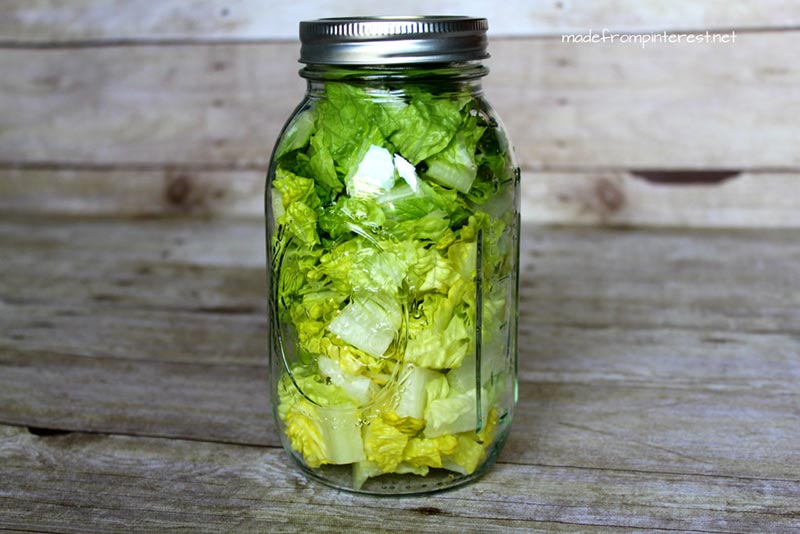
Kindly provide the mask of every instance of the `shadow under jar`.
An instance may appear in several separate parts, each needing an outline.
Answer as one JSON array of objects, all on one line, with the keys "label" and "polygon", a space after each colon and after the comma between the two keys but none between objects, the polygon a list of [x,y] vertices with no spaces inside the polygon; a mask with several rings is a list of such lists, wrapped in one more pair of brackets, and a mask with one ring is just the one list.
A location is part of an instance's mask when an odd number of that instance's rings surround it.
[{"label": "shadow under jar", "polygon": [[317,20],[300,23],[302,75],[308,82],[307,93],[285,126],[273,152],[267,179],[266,200],[272,409],[284,447],[303,471],[323,483],[345,490],[388,495],[422,493],[453,487],[477,478],[492,465],[508,434],[517,395],[517,334],[519,243],[519,172],[506,134],[482,93],[480,79],[489,72],[481,63],[487,56],[486,20],[466,17],[383,17]]}]

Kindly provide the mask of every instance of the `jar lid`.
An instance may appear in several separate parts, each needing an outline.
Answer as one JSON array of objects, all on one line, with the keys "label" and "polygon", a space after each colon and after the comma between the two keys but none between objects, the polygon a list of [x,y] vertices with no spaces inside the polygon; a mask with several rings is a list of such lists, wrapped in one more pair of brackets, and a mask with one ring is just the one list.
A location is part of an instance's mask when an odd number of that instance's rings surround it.
[{"label": "jar lid", "polygon": [[398,17],[379,17],[326,18],[300,22],[301,63],[328,65],[381,65],[411,63],[460,62],[488,58],[486,33],[488,29],[487,19],[461,16],[420,16]]}]

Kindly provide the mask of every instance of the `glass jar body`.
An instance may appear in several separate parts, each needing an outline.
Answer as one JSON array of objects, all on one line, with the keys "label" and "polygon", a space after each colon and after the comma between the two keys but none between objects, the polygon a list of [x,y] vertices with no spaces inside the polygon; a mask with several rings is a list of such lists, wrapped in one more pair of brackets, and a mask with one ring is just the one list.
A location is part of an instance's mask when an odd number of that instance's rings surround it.
[{"label": "glass jar body", "polygon": [[519,248],[519,172],[505,132],[482,94],[478,76],[486,72],[477,65],[446,65],[430,69],[410,68],[375,69],[305,68],[310,85],[305,98],[288,121],[275,147],[267,178],[266,202],[270,336],[269,344],[272,408],[282,443],[296,463],[311,476],[336,488],[375,494],[412,494],[448,488],[473,480],[491,466],[508,434],[517,394],[517,332]]}]

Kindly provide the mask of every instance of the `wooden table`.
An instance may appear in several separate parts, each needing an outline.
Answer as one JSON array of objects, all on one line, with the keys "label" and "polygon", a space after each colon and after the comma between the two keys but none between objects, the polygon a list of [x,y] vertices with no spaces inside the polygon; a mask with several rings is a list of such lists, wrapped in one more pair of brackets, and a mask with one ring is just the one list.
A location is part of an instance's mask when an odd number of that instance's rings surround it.
[{"label": "wooden table", "polygon": [[[800,533],[800,98],[800,3],[782,0],[745,3],[716,0],[569,2],[463,2],[463,12],[489,17],[491,29],[486,94],[508,126],[523,173],[522,218],[525,225],[520,344],[520,402],[510,438],[495,468],[473,485],[428,497],[372,498],[335,491],[307,479],[287,461],[269,415],[264,277],[263,189],[270,148],[305,88],[298,72],[298,20],[354,14],[351,0],[309,0],[269,5],[257,0],[79,0],[0,1],[0,376],[0,532],[283,532],[366,533],[390,530],[430,534],[453,532],[643,532]],[[735,32],[736,44],[564,44],[562,35],[605,29],[622,34]],[[387,2],[389,12],[448,12],[455,2]]]},{"label": "wooden table", "polygon": [[520,349],[520,400],[511,436],[495,468],[479,481],[458,490],[413,498],[374,498],[343,493],[309,480],[292,467],[281,447],[268,411],[263,230],[260,220],[160,218],[138,220],[5,215],[0,225],[0,528],[22,532],[157,532],[181,528],[189,532],[645,532],[800,532],[800,242],[795,231],[548,229],[527,226],[524,230]]}]

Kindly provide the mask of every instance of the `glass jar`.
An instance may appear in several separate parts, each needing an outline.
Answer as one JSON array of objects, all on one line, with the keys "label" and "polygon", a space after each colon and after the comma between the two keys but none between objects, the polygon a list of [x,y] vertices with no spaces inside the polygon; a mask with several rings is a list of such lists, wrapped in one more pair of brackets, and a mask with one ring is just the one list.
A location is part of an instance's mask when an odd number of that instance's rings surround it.
[{"label": "glass jar", "polygon": [[336,488],[374,494],[404,494],[434,491],[463,484],[481,475],[492,465],[508,434],[517,394],[517,341],[519,237],[519,172],[505,132],[482,93],[480,80],[485,74],[487,20],[462,17],[378,18],[312,20],[300,24],[302,76],[308,80],[308,92],[285,126],[273,152],[266,187],[272,409],[284,447],[304,472]]}]

